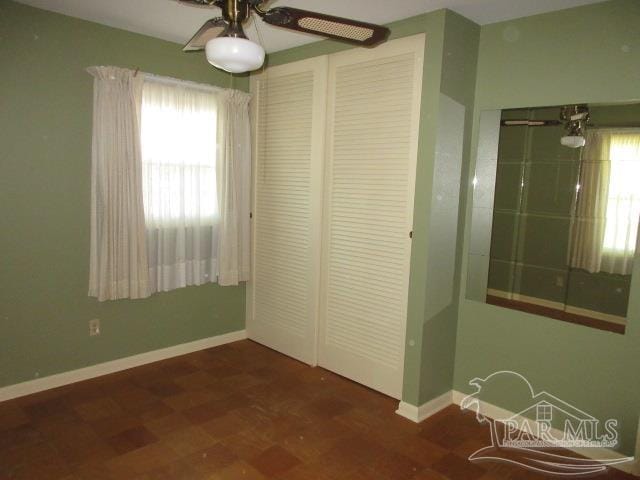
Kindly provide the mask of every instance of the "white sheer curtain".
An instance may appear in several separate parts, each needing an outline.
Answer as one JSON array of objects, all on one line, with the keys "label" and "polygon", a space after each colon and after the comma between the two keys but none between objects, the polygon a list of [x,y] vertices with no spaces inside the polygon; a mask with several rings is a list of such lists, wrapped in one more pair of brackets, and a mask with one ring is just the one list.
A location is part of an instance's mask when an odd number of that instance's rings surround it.
[{"label": "white sheer curtain", "polygon": [[216,184],[218,94],[212,91],[204,91],[189,86],[148,79],[144,83],[142,101],[142,166],[150,281],[151,291],[166,291],[182,287],[216,281],[219,217]]},{"label": "white sheer curtain", "polygon": [[603,272],[627,275],[631,273],[637,240],[638,224],[640,213],[640,190],[637,185],[640,174],[640,130],[626,129],[609,130],[605,129],[589,130],[586,137],[586,145],[583,152],[579,194],[572,229],[570,256],[570,266],[583,269],[593,273]]},{"label": "white sheer curtain", "polygon": [[187,82],[170,82],[149,76],[144,83],[142,99],[142,156],[144,201],[147,230],[150,283],[151,291],[166,291],[186,286],[218,281],[222,285],[236,285],[249,277],[249,212],[251,155],[248,105],[250,95],[233,90],[212,89]]},{"label": "white sheer curtain", "polygon": [[90,272],[89,285],[89,296],[97,297],[99,301],[127,298],[142,298],[149,295],[148,274],[140,158],[139,111],[142,81],[141,77],[128,70],[111,67],[91,67],[86,70],[94,77],[94,101],[92,147]]},{"label": "white sheer curtain", "polygon": [[219,234],[218,253],[219,276],[218,281],[220,285],[236,285],[241,281],[248,281],[250,272],[250,193],[251,165],[249,105],[250,96],[239,91],[227,90],[223,95],[221,103],[219,136],[220,140],[219,159],[217,164],[218,194],[221,213],[221,222]]}]

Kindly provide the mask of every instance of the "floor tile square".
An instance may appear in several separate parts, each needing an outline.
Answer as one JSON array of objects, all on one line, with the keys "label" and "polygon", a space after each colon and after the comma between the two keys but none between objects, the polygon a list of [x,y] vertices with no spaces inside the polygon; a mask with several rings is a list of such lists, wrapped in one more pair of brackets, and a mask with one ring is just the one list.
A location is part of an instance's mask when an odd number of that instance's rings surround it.
[{"label": "floor tile square", "polygon": [[300,463],[300,460],[292,454],[280,446],[273,446],[256,456],[249,462],[254,468],[267,477],[276,475],[284,472],[292,468]]},{"label": "floor tile square", "polygon": [[473,480],[477,479],[487,472],[485,469],[478,465],[469,461],[467,458],[456,455],[452,453],[449,453],[433,465],[432,469],[436,471],[451,480]]},{"label": "floor tile square", "polygon": [[144,426],[139,426],[124,431],[115,435],[109,439],[109,443],[116,452],[123,454],[138,449],[155,442],[159,439]]}]

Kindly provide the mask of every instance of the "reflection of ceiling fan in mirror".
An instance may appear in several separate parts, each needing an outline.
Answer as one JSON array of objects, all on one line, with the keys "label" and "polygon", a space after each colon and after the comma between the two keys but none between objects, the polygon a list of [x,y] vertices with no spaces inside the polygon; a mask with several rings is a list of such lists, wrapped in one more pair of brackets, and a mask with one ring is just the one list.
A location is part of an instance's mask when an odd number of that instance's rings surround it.
[{"label": "reflection of ceiling fan in mirror", "polygon": [[345,41],[362,46],[373,46],[385,40],[389,34],[389,30],[382,26],[289,7],[278,7],[264,10],[263,5],[269,0],[178,0],[182,3],[200,6],[216,7],[222,10],[222,16],[207,21],[184,47],[184,51],[206,50],[207,59],[214,66],[233,73],[240,73],[258,69],[263,65],[265,53],[263,47],[247,39],[242,26],[254,12],[266,23],[283,28]]}]

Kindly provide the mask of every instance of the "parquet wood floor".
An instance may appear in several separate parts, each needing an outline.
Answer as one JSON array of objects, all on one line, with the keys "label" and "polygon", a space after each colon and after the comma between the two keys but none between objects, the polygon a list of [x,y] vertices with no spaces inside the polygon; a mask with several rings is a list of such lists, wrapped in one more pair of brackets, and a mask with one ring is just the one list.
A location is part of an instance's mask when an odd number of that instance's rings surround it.
[{"label": "parquet wood floor", "polygon": [[[418,426],[394,413],[398,402],[320,368],[312,368],[250,341],[242,341],[21,398],[0,404],[0,480],[171,480],[262,479],[293,480],[455,480],[536,479],[545,477],[507,464],[477,464],[467,461],[468,454],[488,444],[488,428],[477,423],[474,415],[450,406]],[[599,478],[633,478],[612,470]]]}]

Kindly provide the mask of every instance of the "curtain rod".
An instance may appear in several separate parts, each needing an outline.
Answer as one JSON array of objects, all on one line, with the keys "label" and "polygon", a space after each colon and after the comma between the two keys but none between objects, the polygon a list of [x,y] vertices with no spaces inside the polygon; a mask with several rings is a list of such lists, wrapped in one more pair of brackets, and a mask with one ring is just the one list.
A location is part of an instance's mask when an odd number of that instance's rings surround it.
[{"label": "curtain rod", "polygon": [[134,69],[110,66],[98,66],[94,67],[87,67],[87,71],[91,74],[91,68],[114,68],[123,71],[133,72],[133,75],[136,76],[140,73],[146,78],[154,82],[187,87],[197,90],[208,92],[214,92],[218,93],[229,92],[235,92],[241,96],[245,96],[250,99],[252,96],[250,93],[240,90],[232,88],[227,88],[186,80],[144,72],[141,72],[139,66]]},{"label": "curtain rod", "polygon": [[220,93],[229,90],[236,90],[234,89],[229,89],[212,85],[205,84],[187,80],[164,76],[143,72],[141,72],[144,76],[150,80],[155,82],[188,87],[204,91],[216,92]]}]

